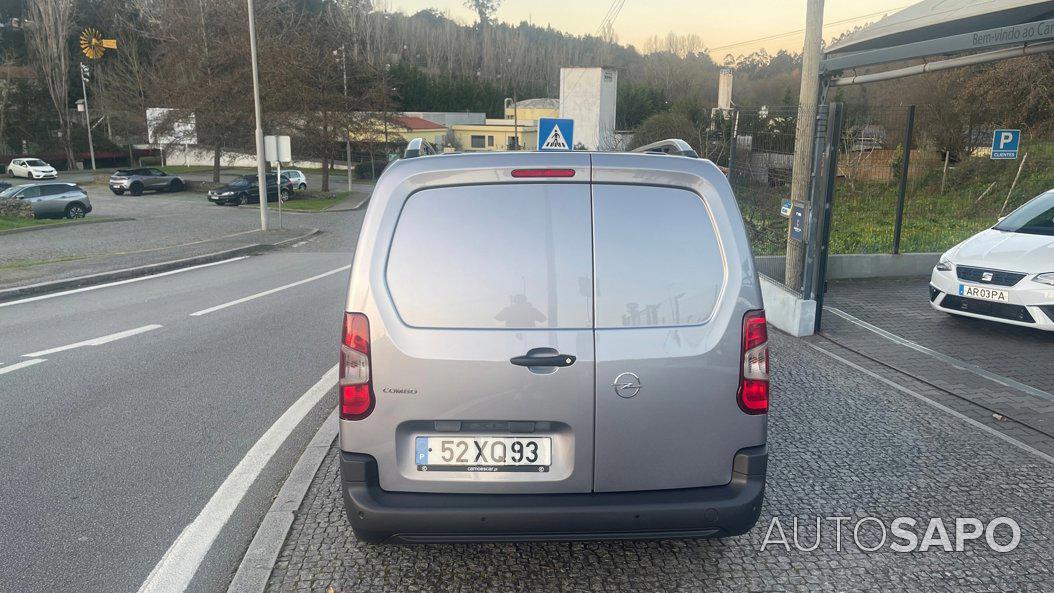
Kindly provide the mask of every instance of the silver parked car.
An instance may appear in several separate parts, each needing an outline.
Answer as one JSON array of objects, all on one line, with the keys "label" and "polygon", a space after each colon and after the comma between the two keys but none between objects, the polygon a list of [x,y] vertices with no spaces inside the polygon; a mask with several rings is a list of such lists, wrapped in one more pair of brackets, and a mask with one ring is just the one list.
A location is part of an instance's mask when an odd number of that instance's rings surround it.
[{"label": "silver parked car", "polygon": [[767,332],[759,284],[741,214],[726,178],[709,160],[656,154],[512,152],[417,157],[393,162],[381,176],[362,225],[348,291],[341,349],[339,396],[342,491],[348,518],[360,540],[411,542],[693,537],[743,534],[757,522],[764,491],[769,390]]},{"label": "silver parked car", "polygon": [[123,169],[115,171],[109,179],[109,187],[114,194],[121,195],[128,191],[132,196],[137,196],[148,190],[163,192],[176,192],[184,190],[185,182],[181,177],[169,174],[157,168],[147,168]]},{"label": "silver parked car", "polygon": [[30,204],[36,218],[55,218],[59,217],[74,218],[82,218],[93,209],[87,194],[81,187],[74,183],[44,182],[46,183],[34,183],[12,186],[0,193],[0,199],[19,199]]}]

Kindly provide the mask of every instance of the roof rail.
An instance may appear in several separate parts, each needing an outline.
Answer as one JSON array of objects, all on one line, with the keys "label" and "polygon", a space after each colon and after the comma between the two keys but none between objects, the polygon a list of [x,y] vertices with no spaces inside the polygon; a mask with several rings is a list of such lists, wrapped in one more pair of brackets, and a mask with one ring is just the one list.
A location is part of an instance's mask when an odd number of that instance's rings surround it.
[{"label": "roof rail", "polygon": [[420,156],[435,155],[439,153],[432,145],[421,137],[417,137],[409,141],[403,154],[403,158],[414,158]]},{"label": "roof rail", "polygon": [[651,143],[634,149],[629,152],[642,153],[663,154],[693,158],[699,158],[699,156],[693,148],[684,140],[671,138]]}]

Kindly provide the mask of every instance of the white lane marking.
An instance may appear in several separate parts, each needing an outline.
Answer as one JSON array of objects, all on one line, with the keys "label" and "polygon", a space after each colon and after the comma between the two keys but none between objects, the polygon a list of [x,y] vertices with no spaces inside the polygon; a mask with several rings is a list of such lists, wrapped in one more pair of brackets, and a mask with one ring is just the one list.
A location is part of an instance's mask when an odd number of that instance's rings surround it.
[{"label": "white lane marking", "polygon": [[318,275],[295,282],[245,297],[212,307],[194,312],[189,315],[193,316],[200,316],[250,301],[310,282],[338,273],[349,270],[351,266],[347,265]]},{"label": "white lane marking", "polygon": [[250,487],[276,452],[308,413],[337,383],[337,365],[333,365],[322,378],[285,411],[249,450],[212,496],[194,520],[183,529],[139,588],[139,593],[182,593],[190,583],[204,558]]},{"label": "white lane marking", "polygon": [[208,267],[219,265],[245,259],[249,256],[239,256],[234,258],[172,270],[155,274],[102,284],[35,296],[13,301],[0,303],[0,308],[73,294],[137,282]]},{"label": "white lane marking", "polygon": [[1031,446],[1015,439],[991,427],[983,424],[957,411],[947,407],[895,382],[837,355],[806,341],[808,346],[836,360],[920,401],[932,407],[951,415],[976,428],[1054,465],[1054,457]]},{"label": "white lane marking", "polygon": [[0,367],[0,375],[14,371],[40,363],[44,362],[47,359],[39,358],[23,361],[9,365],[4,367]]},{"label": "white lane marking", "polygon": [[837,308],[826,306],[823,308],[842,318],[889,340],[927,355],[950,365],[1003,385],[1046,400],[1054,401],[1054,395],[1045,391],[984,369],[980,367],[926,347],[873,325]]},{"label": "white lane marking", "polygon": [[89,346],[97,346],[143,333],[157,329],[162,328],[162,325],[152,324],[104,336],[62,346],[23,355],[23,357],[32,358],[45,356],[56,353],[77,348]]}]

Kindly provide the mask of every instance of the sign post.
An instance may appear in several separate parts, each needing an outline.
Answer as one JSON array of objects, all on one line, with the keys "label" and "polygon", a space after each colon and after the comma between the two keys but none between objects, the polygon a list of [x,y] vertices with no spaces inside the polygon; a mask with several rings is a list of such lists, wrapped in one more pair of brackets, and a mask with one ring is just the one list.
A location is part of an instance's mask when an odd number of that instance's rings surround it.
[{"label": "sign post", "polygon": [[539,118],[538,123],[538,151],[573,151],[574,142],[573,138],[574,126],[574,119],[550,118]]},{"label": "sign post", "polygon": [[998,129],[993,132],[992,149],[990,158],[994,160],[1014,160],[1018,158],[1018,153],[1020,145],[1020,129]]},{"label": "sign post", "polygon": [[[276,178],[278,197],[278,209],[279,229],[284,228],[282,217],[282,205],[283,201],[282,190],[283,189],[281,167],[282,162],[291,162],[291,146],[290,137],[286,135],[275,136],[273,135],[264,136],[264,145],[265,159],[270,162],[276,164]],[[266,188],[264,188],[262,194],[262,200],[266,204]]]}]

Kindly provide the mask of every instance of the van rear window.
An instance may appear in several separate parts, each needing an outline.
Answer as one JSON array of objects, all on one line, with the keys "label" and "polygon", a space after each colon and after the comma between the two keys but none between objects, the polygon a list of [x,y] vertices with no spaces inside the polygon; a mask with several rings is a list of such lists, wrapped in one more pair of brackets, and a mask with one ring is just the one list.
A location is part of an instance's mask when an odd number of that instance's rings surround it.
[{"label": "van rear window", "polygon": [[724,282],[725,264],[711,218],[700,196],[688,190],[643,186],[595,185],[594,189],[596,270],[596,328],[696,325],[707,321],[712,314]]},{"label": "van rear window", "polygon": [[402,210],[393,236],[386,273],[389,292],[401,319],[410,326],[430,328],[524,329],[564,328],[587,329],[592,327],[592,247],[589,185],[581,184],[518,184],[453,187],[423,190],[410,197]]}]

